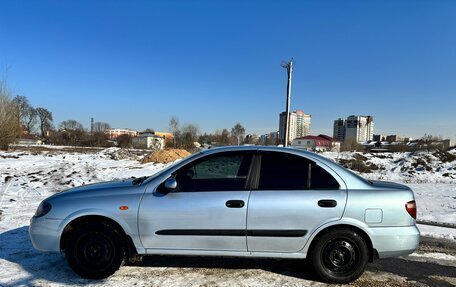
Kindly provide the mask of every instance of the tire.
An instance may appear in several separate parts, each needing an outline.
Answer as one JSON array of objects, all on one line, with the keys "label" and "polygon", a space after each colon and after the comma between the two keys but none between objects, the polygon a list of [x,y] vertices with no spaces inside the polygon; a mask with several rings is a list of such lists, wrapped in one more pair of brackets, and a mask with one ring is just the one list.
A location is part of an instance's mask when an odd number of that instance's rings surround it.
[{"label": "tire", "polygon": [[65,249],[65,256],[69,265],[75,273],[84,278],[91,279],[100,279],[107,278],[120,268],[126,262],[126,250],[123,236],[115,228],[103,223],[88,223],[78,227],[69,235],[69,239]]},{"label": "tire", "polygon": [[363,238],[354,231],[346,229],[337,229],[322,235],[315,244],[311,251],[311,258],[315,271],[325,282],[332,283],[347,283],[355,280],[363,273],[369,258],[369,253],[367,245]]}]

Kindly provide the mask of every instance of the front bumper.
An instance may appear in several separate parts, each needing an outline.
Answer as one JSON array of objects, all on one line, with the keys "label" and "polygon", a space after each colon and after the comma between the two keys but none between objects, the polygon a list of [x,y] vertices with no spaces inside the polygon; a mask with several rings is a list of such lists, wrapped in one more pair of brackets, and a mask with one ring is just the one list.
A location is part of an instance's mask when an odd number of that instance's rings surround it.
[{"label": "front bumper", "polygon": [[31,241],[34,247],[35,248],[42,251],[51,251],[60,252],[60,236],[59,227],[62,221],[63,220],[57,219],[46,218],[46,216],[41,217],[33,217],[30,222],[29,233]]},{"label": "front bumper", "polygon": [[415,226],[406,226],[404,227],[381,227],[371,228],[372,232],[372,240],[373,246],[377,251],[379,255],[379,258],[395,257],[409,254],[414,252],[417,248],[419,243],[420,235],[419,229]]}]

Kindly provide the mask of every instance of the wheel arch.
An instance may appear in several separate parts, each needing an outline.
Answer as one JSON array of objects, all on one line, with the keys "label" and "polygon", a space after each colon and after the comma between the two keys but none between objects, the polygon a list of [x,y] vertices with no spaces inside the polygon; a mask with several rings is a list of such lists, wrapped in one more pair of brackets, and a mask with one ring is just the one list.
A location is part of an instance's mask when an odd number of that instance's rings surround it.
[{"label": "wheel arch", "polygon": [[308,255],[313,249],[313,247],[319,239],[323,235],[338,229],[344,229],[353,231],[360,235],[366,243],[369,251],[369,262],[379,258],[377,251],[373,246],[372,240],[368,234],[365,230],[357,226],[345,223],[341,224],[337,224],[328,226],[318,231],[312,238],[307,251]]},{"label": "wheel arch", "polygon": [[83,225],[93,223],[104,224],[112,228],[121,235],[125,244],[126,249],[128,258],[132,259],[136,258],[138,254],[135,246],[131,237],[127,234],[122,226],[118,222],[113,219],[106,216],[100,215],[81,215],[81,216],[74,218],[66,224],[62,231],[60,238],[60,247],[61,253],[65,248],[69,239],[72,231]]}]

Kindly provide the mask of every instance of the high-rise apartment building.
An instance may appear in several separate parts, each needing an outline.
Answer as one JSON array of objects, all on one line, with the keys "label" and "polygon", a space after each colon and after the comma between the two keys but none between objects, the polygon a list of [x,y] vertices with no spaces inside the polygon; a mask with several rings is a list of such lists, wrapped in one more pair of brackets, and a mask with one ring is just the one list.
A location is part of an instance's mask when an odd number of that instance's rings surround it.
[{"label": "high-rise apartment building", "polygon": [[372,116],[357,116],[351,115],[345,120],[340,118],[334,121],[333,132],[333,136],[335,140],[340,141],[353,140],[359,142],[369,141],[373,140],[373,133],[374,125]]},{"label": "high-rise apartment building", "polygon": [[[306,114],[301,110],[296,110],[291,112],[289,116],[289,125],[288,142],[291,142],[293,139],[310,135],[311,115]],[[279,117],[279,132],[282,143],[284,142],[285,130],[286,116],[286,112],[282,112]]]},{"label": "high-rise apartment building", "polygon": [[345,120],[344,120],[340,118],[339,119],[334,121],[333,132],[333,139],[340,142],[344,141],[345,135]]},{"label": "high-rise apartment building", "polygon": [[345,125],[345,140],[355,140],[356,142],[360,142],[369,141],[373,140],[373,133],[374,125],[372,116],[356,116],[352,115],[347,118]]}]

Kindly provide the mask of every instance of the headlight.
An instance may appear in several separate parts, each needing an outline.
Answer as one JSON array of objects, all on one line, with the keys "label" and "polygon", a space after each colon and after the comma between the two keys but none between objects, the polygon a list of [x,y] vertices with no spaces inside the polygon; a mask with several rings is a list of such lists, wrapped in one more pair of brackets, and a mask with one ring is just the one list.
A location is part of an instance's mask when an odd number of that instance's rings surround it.
[{"label": "headlight", "polygon": [[40,217],[46,214],[51,210],[52,206],[48,202],[44,201],[42,201],[38,207],[36,211],[34,216],[36,217]]}]

